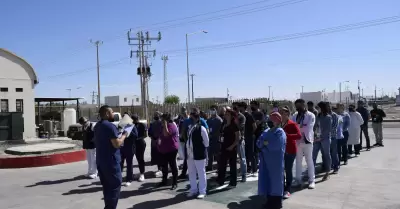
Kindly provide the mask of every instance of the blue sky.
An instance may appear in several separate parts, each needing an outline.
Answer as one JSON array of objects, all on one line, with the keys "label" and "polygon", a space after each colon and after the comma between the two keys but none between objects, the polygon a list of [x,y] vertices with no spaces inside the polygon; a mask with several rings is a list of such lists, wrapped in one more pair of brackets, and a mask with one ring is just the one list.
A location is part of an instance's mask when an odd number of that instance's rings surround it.
[{"label": "blue sky", "polygon": [[[143,26],[142,30],[162,28],[162,41],[153,43],[152,48],[158,51],[157,56],[152,60],[152,70],[154,74],[150,82],[150,99],[163,99],[163,64],[161,60],[162,51],[185,49],[185,34],[207,29],[208,34],[197,34],[189,37],[190,48],[285,35],[399,15],[400,0],[337,0],[333,1],[311,0],[277,8],[211,21],[182,25],[178,27],[165,27],[174,24],[196,20],[201,20],[220,15],[287,1],[288,0],[273,0],[251,6],[181,21],[154,26],[152,24],[214,11],[250,3],[258,0],[204,0],[200,1],[178,0],[163,1],[159,0],[136,1],[76,0],[63,1],[45,0],[36,1],[24,0],[2,0],[0,4],[0,47],[5,48],[23,57],[32,64],[38,74],[40,83],[36,89],[36,95],[42,97],[65,97],[69,95],[65,89],[72,88],[72,96],[85,97],[90,103],[90,92],[97,89],[95,47],[88,41],[92,39],[105,41],[100,48],[100,63],[107,63],[126,58],[117,65],[109,65],[101,69],[102,96],[113,95],[140,94],[139,79],[136,73],[137,59],[128,59],[130,48],[127,43],[126,36],[127,29]],[[400,61],[400,47],[400,22],[343,32],[305,38],[191,54],[190,59],[190,71],[195,74],[195,96],[206,97],[210,96],[221,97],[226,96],[227,87],[232,97],[268,97],[268,86],[272,86],[274,98],[295,98],[304,86],[304,91],[338,91],[339,81],[349,80],[349,89],[357,92],[357,80],[361,80],[364,94],[372,94],[376,84],[379,91],[390,92],[397,92]],[[174,54],[170,52],[168,65],[169,94],[177,94],[184,102],[187,97],[186,68],[186,58],[184,53]],[[151,30],[151,34],[156,35],[157,30]]]}]

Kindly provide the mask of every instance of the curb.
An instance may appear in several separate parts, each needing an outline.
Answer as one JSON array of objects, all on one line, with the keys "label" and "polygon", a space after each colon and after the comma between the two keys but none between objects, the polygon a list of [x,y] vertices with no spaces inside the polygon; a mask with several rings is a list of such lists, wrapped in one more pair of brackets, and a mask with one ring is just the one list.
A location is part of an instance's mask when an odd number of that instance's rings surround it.
[{"label": "curb", "polygon": [[62,153],[58,153],[49,155],[33,156],[17,156],[19,157],[14,156],[0,157],[0,169],[24,168],[35,167],[39,167],[50,166],[69,163],[77,162],[81,161],[86,160],[86,154],[85,150],[80,150],[78,151],[66,152]]}]

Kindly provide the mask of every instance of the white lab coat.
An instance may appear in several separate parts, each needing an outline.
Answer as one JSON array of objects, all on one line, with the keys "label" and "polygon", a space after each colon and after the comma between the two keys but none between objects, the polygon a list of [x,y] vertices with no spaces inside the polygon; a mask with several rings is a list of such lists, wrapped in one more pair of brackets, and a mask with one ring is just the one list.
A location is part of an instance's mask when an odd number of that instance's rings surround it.
[{"label": "white lab coat", "polygon": [[360,133],[361,129],[360,127],[364,122],[364,121],[360,113],[358,112],[349,112],[350,118],[349,134],[349,138],[347,144],[349,145],[353,145],[360,144]]}]

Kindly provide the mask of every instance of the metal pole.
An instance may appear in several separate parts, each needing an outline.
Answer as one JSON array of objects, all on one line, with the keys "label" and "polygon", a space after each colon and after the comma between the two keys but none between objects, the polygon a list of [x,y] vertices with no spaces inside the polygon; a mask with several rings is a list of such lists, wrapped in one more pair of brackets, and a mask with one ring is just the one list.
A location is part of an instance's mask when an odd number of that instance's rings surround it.
[{"label": "metal pole", "polygon": [[342,82],[340,82],[339,85],[339,103],[341,103],[341,95],[342,91],[341,90],[341,86]]},{"label": "metal pole", "polygon": [[304,91],[304,86],[300,86],[302,87],[302,93],[304,93],[304,92],[303,89]]},{"label": "metal pole", "polygon": [[100,74],[99,57],[99,46],[100,42],[98,41],[96,41],[96,49],[97,65],[97,77],[98,89],[97,102],[99,109],[101,105],[100,99],[101,99],[100,79]]},{"label": "metal pole", "polygon": [[191,80],[192,84],[191,89],[192,87],[192,96],[191,94],[192,98],[192,102],[195,102],[194,97],[194,78],[195,74],[191,74],[190,77],[191,75]]},{"label": "metal pole", "polygon": [[270,92],[271,86],[268,86],[269,91],[269,95],[268,99],[270,102],[271,98],[271,90]]},{"label": "metal pole", "polygon": [[358,100],[360,101],[361,96],[360,91],[360,82],[358,79]]},{"label": "metal pole", "polygon": [[375,84],[375,93],[374,91],[375,95],[375,99],[374,97],[375,101],[375,103],[377,99],[376,92],[376,88],[377,88]]},{"label": "metal pole", "polygon": [[189,64],[189,57],[188,42],[188,34],[186,34],[186,52],[187,58],[186,56],[187,60],[187,86],[188,90],[187,88],[188,92],[188,103],[190,103],[190,80],[189,75],[190,77]]}]

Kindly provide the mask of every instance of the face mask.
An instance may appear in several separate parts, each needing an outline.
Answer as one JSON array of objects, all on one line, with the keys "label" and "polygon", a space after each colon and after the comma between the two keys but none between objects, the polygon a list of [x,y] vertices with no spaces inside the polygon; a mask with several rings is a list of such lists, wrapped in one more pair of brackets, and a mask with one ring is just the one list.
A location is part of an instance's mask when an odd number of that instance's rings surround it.
[{"label": "face mask", "polygon": [[237,112],[238,110],[238,108],[237,107],[233,107],[233,110]]},{"label": "face mask", "polygon": [[216,111],[210,111],[211,116],[212,115],[216,115]]},{"label": "face mask", "polygon": [[108,121],[110,122],[114,122],[115,121],[114,118],[109,118]]},{"label": "face mask", "polygon": [[160,118],[156,116],[157,117],[152,118],[155,120],[159,120]]},{"label": "face mask", "polygon": [[267,124],[269,128],[273,128],[274,126],[273,122],[269,120],[267,123]]},{"label": "face mask", "polygon": [[252,112],[253,111],[256,111],[258,109],[255,107],[251,107]]},{"label": "face mask", "polygon": [[350,113],[351,112],[354,112],[354,108],[349,108]]}]

